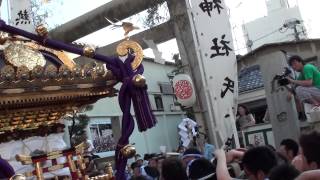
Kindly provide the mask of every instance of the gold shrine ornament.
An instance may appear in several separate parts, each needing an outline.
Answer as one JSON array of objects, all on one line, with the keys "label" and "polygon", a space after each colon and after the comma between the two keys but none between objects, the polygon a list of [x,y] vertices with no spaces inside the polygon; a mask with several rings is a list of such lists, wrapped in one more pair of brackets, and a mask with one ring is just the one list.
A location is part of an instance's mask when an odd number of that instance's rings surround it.
[{"label": "gold shrine ornament", "polygon": [[46,27],[42,24],[41,24],[37,26],[35,30],[39,36],[45,37],[48,36],[48,31]]},{"label": "gold shrine ornament", "polygon": [[123,156],[129,159],[130,158],[134,157],[135,153],[136,155],[136,150],[134,146],[130,144],[127,144],[127,145],[123,147],[120,151]]},{"label": "gold shrine ornament", "polygon": [[13,176],[8,180],[25,180],[28,178],[24,175],[20,174],[17,174]]},{"label": "gold shrine ornament", "polygon": [[131,40],[126,40],[122,42],[117,46],[116,51],[119,56],[125,56],[129,54],[130,49],[133,50],[135,57],[132,63],[131,64],[133,70],[136,70],[139,66],[141,63],[143,59],[143,50],[141,46],[136,42]]},{"label": "gold shrine ornament", "polygon": [[45,58],[44,57],[40,52],[35,50],[30,47],[26,46],[27,45],[13,43],[4,49],[4,55],[7,62],[16,67],[26,66],[29,69],[27,70],[31,70],[38,65],[43,66],[41,67],[45,66],[46,62]]}]

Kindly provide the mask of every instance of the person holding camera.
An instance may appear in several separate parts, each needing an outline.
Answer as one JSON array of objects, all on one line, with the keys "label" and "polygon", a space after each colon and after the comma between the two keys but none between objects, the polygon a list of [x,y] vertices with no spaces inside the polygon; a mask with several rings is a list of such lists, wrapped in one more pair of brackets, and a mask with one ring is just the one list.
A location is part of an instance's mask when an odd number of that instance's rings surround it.
[{"label": "person holding camera", "polygon": [[288,61],[289,64],[295,71],[300,72],[298,79],[293,79],[289,77],[287,77],[288,81],[292,84],[296,85],[297,86],[295,90],[296,94],[298,98],[301,102],[305,102],[311,104],[315,107],[316,107],[320,106],[320,73],[318,69],[318,68],[311,64],[305,64],[300,56],[295,55],[295,56],[290,57]]}]

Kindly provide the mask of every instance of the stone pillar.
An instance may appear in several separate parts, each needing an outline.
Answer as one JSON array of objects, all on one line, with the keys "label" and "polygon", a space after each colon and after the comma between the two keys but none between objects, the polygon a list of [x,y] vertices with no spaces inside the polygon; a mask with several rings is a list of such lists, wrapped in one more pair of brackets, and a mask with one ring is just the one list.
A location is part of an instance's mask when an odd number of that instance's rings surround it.
[{"label": "stone pillar", "polygon": [[294,100],[293,97],[291,101],[287,100],[288,91],[284,87],[280,87],[275,83],[274,90],[272,87],[272,80],[276,74],[280,74],[284,71],[285,63],[286,65],[284,54],[280,52],[276,52],[262,56],[260,60],[260,67],[264,81],[264,85],[266,93],[267,103],[274,136],[275,142],[276,147],[279,147],[280,143],[283,139],[289,138],[297,140],[300,135],[300,129],[299,122]]}]

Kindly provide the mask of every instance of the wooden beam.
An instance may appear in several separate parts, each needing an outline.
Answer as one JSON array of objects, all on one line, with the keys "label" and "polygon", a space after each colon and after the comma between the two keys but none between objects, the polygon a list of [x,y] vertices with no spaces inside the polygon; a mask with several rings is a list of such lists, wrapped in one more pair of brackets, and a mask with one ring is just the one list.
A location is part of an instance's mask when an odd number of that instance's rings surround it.
[{"label": "wooden beam", "polygon": [[112,19],[116,18],[121,20],[136,14],[148,8],[153,6],[158,3],[162,3],[166,0],[159,0],[155,1],[147,0],[114,0],[101,6],[68,22],[56,28],[49,32],[49,36],[54,39],[66,42],[72,42],[80,38],[98,30],[110,25],[110,23],[106,21],[104,17],[108,17],[108,18]]}]

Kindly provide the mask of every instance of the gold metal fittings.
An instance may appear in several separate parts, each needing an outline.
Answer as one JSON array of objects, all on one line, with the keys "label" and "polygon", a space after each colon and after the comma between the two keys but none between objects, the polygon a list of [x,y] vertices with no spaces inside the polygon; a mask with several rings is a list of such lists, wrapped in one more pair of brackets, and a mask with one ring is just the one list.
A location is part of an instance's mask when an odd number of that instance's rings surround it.
[{"label": "gold metal fittings", "polygon": [[141,63],[143,59],[143,50],[141,46],[136,42],[131,40],[127,40],[122,42],[117,46],[116,50],[118,55],[121,56],[125,56],[130,52],[128,51],[133,50],[135,57],[132,63],[131,64],[133,70],[136,70],[139,66]]},{"label": "gold metal fittings", "polygon": [[95,54],[95,49],[93,47],[89,46],[85,46],[83,49],[83,55],[87,57],[91,57],[90,58],[94,56]]},{"label": "gold metal fittings", "polygon": [[25,176],[21,174],[17,174],[13,176],[8,180],[26,180],[27,179],[26,176]]},{"label": "gold metal fittings", "polygon": [[41,24],[37,26],[36,29],[37,34],[43,37],[46,37],[48,35],[48,31],[46,27],[42,24]]},{"label": "gold metal fittings", "polygon": [[0,43],[1,45],[5,44],[5,43],[8,39],[9,38],[7,33],[3,32],[0,32]]},{"label": "gold metal fittings", "polygon": [[145,77],[139,74],[138,74],[134,76],[133,79],[133,84],[137,87],[144,87],[146,85],[146,81]]},{"label": "gold metal fittings", "polygon": [[130,144],[129,144],[125,146],[120,150],[120,151],[123,156],[127,158],[131,158],[134,157],[135,153],[136,155],[136,150],[134,146]]}]

